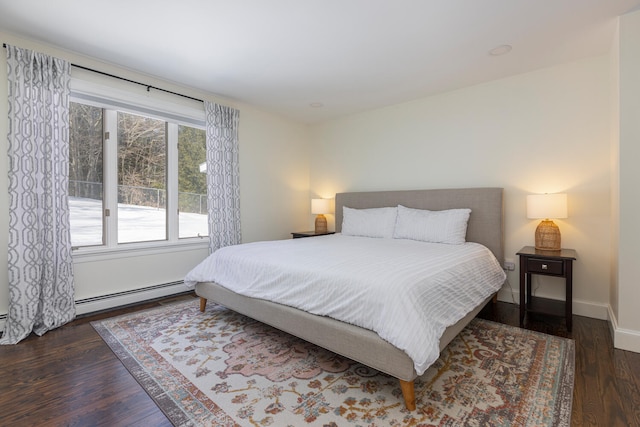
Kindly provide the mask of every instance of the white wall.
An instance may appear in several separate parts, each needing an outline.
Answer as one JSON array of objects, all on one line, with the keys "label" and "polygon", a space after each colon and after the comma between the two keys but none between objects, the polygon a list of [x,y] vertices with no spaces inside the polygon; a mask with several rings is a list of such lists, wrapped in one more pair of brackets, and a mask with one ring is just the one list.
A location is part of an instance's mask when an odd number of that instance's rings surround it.
[{"label": "white wall", "polygon": [[617,261],[617,283],[614,283],[613,296],[616,300],[612,302],[612,321],[614,328],[614,340],[616,347],[640,352],[640,311],[637,306],[640,301],[640,268],[638,242],[640,235],[640,222],[637,215],[640,210],[640,167],[640,87],[640,11],[621,16],[619,23],[619,134],[618,168],[617,173],[619,184],[619,204],[618,208],[619,238]]},{"label": "white wall", "polygon": [[[227,100],[143,75],[48,46],[16,38],[10,34],[0,33],[0,37],[3,41],[67,59],[76,64],[82,65],[198,98],[207,99],[238,108],[240,112],[240,154],[242,229],[243,241],[290,238],[289,232],[307,228],[310,216],[309,197],[309,148],[307,127],[264,112],[247,105]],[[206,249],[194,249],[168,254],[144,255],[98,261],[80,262],[75,264],[76,300],[111,294],[181,280],[186,272],[207,255]],[[3,154],[0,158],[0,248],[0,259],[7,259],[8,230],[7,155]],[[7,85],[0,83],[0,149],[1,154],[7,152]],[[0,314],[6,313],[8,308],[8,278],[6,262],[0,262]],[[6,81],[6,55],[0,55],[0,81]]]},{"label": "white wall", "polygon": [[612,321],[611,326],[614,325],[618,316],[618,270],[620,235],[619,211],[620,205],[620,182],[619,178],[620,128],[620,54],[619,21],[615,32],[611,50],[610,62],[611,66],[611,77],[610,81],[612,94],[611,99],[611,151],[610,155],[611,169],[611,247],[610,266],[609,317]]},{"label": "white wall", "polygon": [[[569,219],[556,221],[562,231],[563,247],[577,249],[578,257],[574,271],[574,313],[605,319],[607,315],[610,263],[610,144],[611,134],[610,99],[611,93],[609,56],[603,56],[566,64],[343,118],[310,127],[314,154],[311,160],[311,192],[322,195],[343,191],[496,186],[505,188],[505,240],[506,258],[517,259],[515,254],[523,245],[532,245],[538,221],[526,219],[525,195],[533,193],[567,192],[569,202]],[[536,276],[537,295],[564,299],[563,279]],[[517,301],[518,271],[508,274]],[[512,301],[511,291],[506,287],[500,299]]]}]

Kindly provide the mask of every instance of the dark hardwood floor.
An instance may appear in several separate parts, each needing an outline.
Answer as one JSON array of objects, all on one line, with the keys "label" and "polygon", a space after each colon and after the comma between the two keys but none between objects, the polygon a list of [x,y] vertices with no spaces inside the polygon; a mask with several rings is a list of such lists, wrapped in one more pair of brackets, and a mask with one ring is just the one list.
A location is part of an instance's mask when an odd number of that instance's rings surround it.
[{"label": "dark hardwood floor", "polygon": [[156,307],[167,302],[188,298],[197,303],[194,295],[183,295],[159,300],[79,318],[40,337],[33,334],[19,344],[12,346],[0,346],[0,426],[155,426],[172,426],[170,422],[95,331],[89,322],[140,310]]},{"label": "dark hardwood floor", "polygon": [[[195,298],[191,295],[184,295],[84,317],[39,337],[33,335],[16,346],[0,346],[0,426],[170,426],[171,424],[93,329],[89,322],[138,310],[150,308],[175,299]],[[576,346],[576,369],[572,416],[572,426],[640,426],[640,354],[614,349],[607,322],[574,315],[572,333],[568,333],[561,318],[531,316],[526,328],[554,335],[573,338]],[[499,302],[485,308],[478,317],[518,326],[518,305]]]}]

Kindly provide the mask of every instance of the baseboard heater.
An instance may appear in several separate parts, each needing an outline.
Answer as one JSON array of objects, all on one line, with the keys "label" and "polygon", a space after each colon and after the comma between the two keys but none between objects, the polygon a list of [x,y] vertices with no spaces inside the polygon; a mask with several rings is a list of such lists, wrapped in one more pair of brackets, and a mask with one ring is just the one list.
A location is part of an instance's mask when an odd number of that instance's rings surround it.
[{"label": "baseboard heater", "polygon": [[76,300],[76,311],[77,315],[87,314],[138,303],[163,297],[190,292],[185,287],[183,281],[181,280],[151,286],[87,298]]}]

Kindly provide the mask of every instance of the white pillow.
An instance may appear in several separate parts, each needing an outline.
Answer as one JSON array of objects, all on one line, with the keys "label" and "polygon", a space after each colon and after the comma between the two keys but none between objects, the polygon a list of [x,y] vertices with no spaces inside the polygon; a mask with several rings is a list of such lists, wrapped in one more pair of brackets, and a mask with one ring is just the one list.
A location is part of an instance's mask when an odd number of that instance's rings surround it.
[{"label": "white pillow", "polygon": [[396,207],[373,208],[367,209],[355,209],[344,206],[343,209],[342,234],[345,235],[381,238],[393,238],[394,230],[396,221],[397,211]]},{"label": "white pillow", "polygon": [[455,209],[436,211],[425,210],[408,208],[398,204],[397,220],[393,238],[415,240],[436,243],[461,244],[465,243],[467,226],[471,211],[471,209]]}]

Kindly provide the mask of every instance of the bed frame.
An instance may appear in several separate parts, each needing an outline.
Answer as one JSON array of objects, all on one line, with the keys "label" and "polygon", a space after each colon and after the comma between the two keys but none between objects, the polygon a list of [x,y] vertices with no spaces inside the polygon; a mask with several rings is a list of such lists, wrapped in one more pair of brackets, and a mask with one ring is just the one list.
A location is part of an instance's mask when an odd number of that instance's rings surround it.
[{"label": "bed frame", "polygon": [[[264,300],[239,295],[213,282],[201,282],[196,285],[195,292],[200,298],[200,311],[205,310],[207,300],[211,300],[228,308],[382,372],[399,379],[406,407],[411,411],[416,409],[414,381],[417,376],[413,362],[405,353],[382,339],[373,331],[342,322],[328,317],[311,314],[295,308]],[[493,252],[499,262],[503,262],[503,188],[468,188],[464,189],[445,189],[342,193],[336,194],[335,204],[336,232],[341,231],[343,206],[359,209],[402,205],[411,208],[435,210],[458,208],[470,208],[472,212],[468,224],[466,240],[483,244]],[[446,329],[440,341],[440,352],[472,320],[491,298],[490,297],[457,323]]]}]

